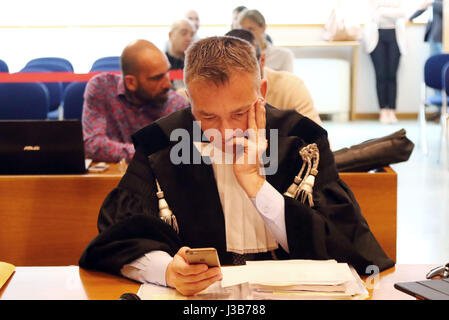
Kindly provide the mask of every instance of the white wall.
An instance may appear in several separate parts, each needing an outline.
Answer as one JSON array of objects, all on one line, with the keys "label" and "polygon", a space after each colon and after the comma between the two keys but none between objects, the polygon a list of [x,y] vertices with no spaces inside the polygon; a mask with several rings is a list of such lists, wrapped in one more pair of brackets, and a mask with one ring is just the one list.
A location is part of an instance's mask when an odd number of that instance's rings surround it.
[{"label": "white wall", "polygon": [[[26,62],[33,58],[45,56],[58,56],[67,58],[73,63],[76,73],[88,72],[94,60],[102,56],[119,55],[126,44],[133,40],[141,38],[152,41],[163,49],[168,33],[168,27],[69,27],[61,28],[57,27],[39,28],[0,28],[0,41],[3,45],[0,54],[0,58],[8,64],[11,72],[16,72],[25,66]],[[401,58],[398,76],[398,98],[397,109],[398,113],[414,113],[418,111],[424,63],[428,55],[428,47],[423,41],[425,25],[409,25],[407,29],[408,53]],[[357,92],[356,113],[373,113],[378,112],[374,73],[371,61],[361,45],[359,49],[359,63],[357,81]],[[321,40],[322,26],[306,26],[286,27],[274,26],[268,28],[267,33],[271,35],[275,43],[281,43],[297,41]],[[324,57],[340,58],[351,61],[351,48],[292,48],[296,58]],[[222,35],[228,31],[228,26],[203,26],[200,30],[201,36]]]},{"label": "white wall", "polygon": [[[354,20],[361,23],[366,21],[368,0],[299,0],[295,1],[287,0],[242,0],[215,1],[205,0],[175,0],[155,3],[147,0],[129,0],[125,2],[117,0],[79,0],[75,1],[45,0],[17,0],[2,2],[2,19],[0,19],[0,58],[8,64],[11,72],[18,72],[30,59],[46,56],[56,56],[68,58],[73,63],[76,73],[88,72],[94,60],[100,57],[120,54],[125,45],[136,39],[147,39],[164,49],[168,33],[168,24],[181,17],[188,9],[195,8],[199,13],[202,25],[199,31],[200,36],[221,35],[228,31],[231,20],[232,9],[239,5],[259,9],[264,15],[268,25],[267,33],[271,35],[276,43],[321,39],[321,27],[334,7],[339,6]],[[409,53],[402,58],[399,71],[398,112],[402,113],[417,112],[419,102],[423,65],[429,49],[423,44],[424,25],[413,25],[408,27]],[[360,48],[359,56],[358,85],[356,112],[363,113],[377,112],[377,104],[373,69],[368,55]],[[351,60],[351,48],[321,49],[293,48],[296,58],[327,57]],[[411,14],[423,0],[408,0],[403,2]],[[419,21],[427,21],[428,13],[420,16]],[[298,24],[309,24],[312,26],[298,26]],[[295,24],[290,27],[281,24]]]},{"label": "white wall", "polygon": [[[428,56],[429,49],[427,44],[423,42],[425,25],[419,24],[416,24],[407,26],[407,46],[408,52],[401,57],[398,73],[398,86],[397,109],[397,113],[414,113],[418,112],[419,105],[421,94],[421,85],[423,77],[423,69],[425,61]],[[378,113],[378,108],[375,86],[375,80],[374,71],[370,57],[364,50],[362,42],[359,51],[359,56],[357,80],[357,88],[356,113]],[[305,27],[283,28],[273,27],[267,31],[274,39],[278,43],[301,41],[321,40],[322,26],[309,26]],[[351,61],[352,53],[352,48],[291,48],[296,58],[338,58]]]}]

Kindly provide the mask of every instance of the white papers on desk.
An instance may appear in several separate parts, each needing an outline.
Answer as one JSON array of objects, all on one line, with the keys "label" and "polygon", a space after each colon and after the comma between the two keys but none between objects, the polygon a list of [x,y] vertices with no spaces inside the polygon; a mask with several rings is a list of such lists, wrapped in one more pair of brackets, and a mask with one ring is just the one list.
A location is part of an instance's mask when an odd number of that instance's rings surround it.
[{"label": "white papers on desk", "polygon": [[265,298],[270,299],[277,298],[281,299],[308,298],[314,297],[319,298],[351,298],[357,296],[361,297],[367,295],[367,292],[355,270],[351,269],[346,263],[338,263],[334,260],[319,261],[313,260],[291,260],[273,261],[247,261],[247,265],[241,266],[222,267],[223,279],[221,283],[223,287],[233,286],[247,282],[250,286],[253,293],[254,298]]},{"label": "white papers on desk", "polygon": [[334,260],[319,261],[315,260],[272,260],[268,261],[247,261],[247,265],[239,266],[221,267],[223,278],[221,282],[217,282],[208,288],[193,296],[189,297],[183,296],[174,289],[146,283],[140,287],[138,294],[141,299],[159,300],[190,299],[231,299],[235,300],[248,299],[278,299],[282,300],[301,299],[363,299],[368,297],[368,293],[356,271],[345,263],[338,263]]}]

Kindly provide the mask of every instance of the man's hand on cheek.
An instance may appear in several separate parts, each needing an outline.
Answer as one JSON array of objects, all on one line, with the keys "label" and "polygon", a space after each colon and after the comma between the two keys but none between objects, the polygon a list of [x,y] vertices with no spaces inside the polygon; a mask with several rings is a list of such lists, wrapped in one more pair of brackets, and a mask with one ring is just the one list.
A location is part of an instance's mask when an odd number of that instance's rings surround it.
[{"label": "man's hand on cheek", "polygon": [[260,173],[261,164],[260,161],[262,155],[267,148],[267,141],[265,136],[266,122],[265,100],[259,98],[248,112],[248,137],[235,137],[234,140],[235,150],[234,173],[239,183],[250,198],[255,198],[258,192],[262,186],[265,180],[265,176]]}]

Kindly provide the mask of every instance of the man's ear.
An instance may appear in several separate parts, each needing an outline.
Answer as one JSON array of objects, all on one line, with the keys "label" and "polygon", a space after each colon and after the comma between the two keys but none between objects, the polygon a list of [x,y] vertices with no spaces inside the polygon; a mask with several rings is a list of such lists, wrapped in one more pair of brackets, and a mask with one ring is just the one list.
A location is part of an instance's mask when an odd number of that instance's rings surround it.
[{"label": "man's ear", "polygon": [[125,76],[124,77],[124,82],[125,86],[128,90],[133,92],[137,90],[138,86],[138,82],[136,77],[133,75],[127,75]]},{"label": "man's ear", "polygon": [[267,91],[268,81],[265,79],[261,79],[260,88],[260,93],[264,100],[265,100]]},{"label": "man's ear", "polygon": [[187,100],[191,105],[192,103],[192,99],[187,86],[186,86],[185,91],[185,95]]},{"label": "man's ear", "polygon": [[266,53],[264,52],[260,54],[259,61],[260,67],[262,71],[265,66],[266,57]]}]

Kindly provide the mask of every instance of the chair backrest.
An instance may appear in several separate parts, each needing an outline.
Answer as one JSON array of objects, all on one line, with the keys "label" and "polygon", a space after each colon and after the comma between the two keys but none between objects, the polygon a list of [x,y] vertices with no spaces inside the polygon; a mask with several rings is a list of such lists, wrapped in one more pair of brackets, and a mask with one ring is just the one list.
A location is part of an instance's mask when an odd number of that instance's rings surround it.
[{"label": "chair backrest", "polygon": [[[72,69],[70,64],[70,66],[58,60],[54,61],[39,60],[39,61],[32,60],[26,65],[24,69],[35,68],[48,70],[46,71],[51,72],[73,72],[73,67]],[[64,91],[67,86],[68,86],[69,82],[63,82],[62,85],[62,92]]]},{"label": "chair backrest", "polygon": [[432,56],[427,59],[424,68],[424,82],[426,86],[434,89],[441,90],[443,89],[442,83],[442,79],[441,75],[443,67],[449,60],[449,54],[438,54],[433,56]]},{"label": "chair backrest", "polygon": [[0,72],[9,72],[9,69],[7,64],[2,60],[0,60]]},{"label": "chair backrest", "polygon": [[[60,82],[46,82],[43,84],[47,87],[49,94],[50,101],[49,110],[51,111],[57,109],[60,105],[62,101],[63,87],[62,83]],[[27,67],[23,68],[20,72],[52,72],[47,69],[42,67],[38,67],[30,66],[32,67]]]},{"label": "chair backrest", "polygon": [[39,119],[46,119],[49,108],[49,94],[47,88],[41,83],[0,83],[0,119],[5,120]]},{"label": "chair backrest", "polygon": [[120,57],[118,56],[107,56],[109,57],[104,57],[98,58],[98,59],[94,61],[93,65],[97,64],[98,63],[108,62],[119,63],[120,61]]},{"label": "chair backrest", "polygon": [[65,65],[60,63],[52,63],[40,62],[38,63],[28,63],[24,68],[24,69],[29,68],[40,68],[45,69],[51,72],[74,72]]},{"label": "chair backrest", "polygon": [[442,83],[442,90],[444,90],[445,91],[447,96],[449,96],[449,62],[448,62],[443,66],[442,71],[441,79]]},{"label": "chair backrest", "polygon": [[110,71],[120,71],[121,69],[119,65],[113,64],[99,64],[101,65],[96,65],[96,66],[91,68],[90,72]]},{"label": "chair backrest", "polygon": [[119,71],[121,70],[120,61],[120,57],[116,56],[113,56],[109,57],[105,57],[97,59],[93,64],[90,71]]},{"label": "chair backrest", "polygon": [[[41,57],[43,58],[39,58],[33,59],[28,62],[26,66],[42,66],[49,65],[64,66],[66,71],[73,72],[74,70],[72,65],[70,61],[64,58],[54,57]],[[52,70],[55,71],[60,71],[58,70]]]},{"label": "chair backrest", "polygon": [[84,93],[87,82],[73,82],[69,84],[65,90],[63,99],[64,115],[64,119],[81,119],[82,115],[82,110],[84,99]]}]

